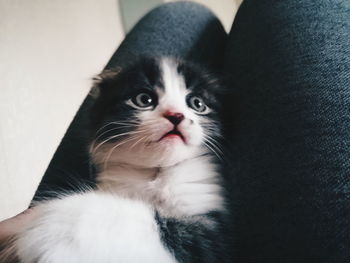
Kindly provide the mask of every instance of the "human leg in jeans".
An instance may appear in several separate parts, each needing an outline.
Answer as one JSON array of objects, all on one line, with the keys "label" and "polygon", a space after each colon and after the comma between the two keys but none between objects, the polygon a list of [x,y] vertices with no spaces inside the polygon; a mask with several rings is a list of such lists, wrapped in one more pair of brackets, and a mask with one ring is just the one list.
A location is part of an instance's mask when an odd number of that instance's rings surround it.
[{"label": "human leg in jeans", "polygon": [[225,67],[230,79],[229,84],[232,94],[228,102],[236,107],[229,106],[234,115],[229,121],[231,129],[226,136],[230,139],[232,151],[233,181],[232,198],[235,203],[234,209],[237,262],[350,262],[350,2],[338,0],[334,1],[325,0],[313,1],[297,0],[291,1],[245,0],[237,14],[229,39]]}]

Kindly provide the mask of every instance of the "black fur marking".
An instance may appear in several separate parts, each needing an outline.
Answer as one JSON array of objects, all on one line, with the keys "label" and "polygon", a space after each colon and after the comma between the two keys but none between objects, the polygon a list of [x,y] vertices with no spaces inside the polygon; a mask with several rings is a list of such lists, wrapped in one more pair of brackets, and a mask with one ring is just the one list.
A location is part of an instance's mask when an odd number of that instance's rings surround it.
[{"label": "black fur marking", "polygon": [[[153,94],[156,87],[163,87],[160,75],[160,69],[156,59],[146,58],[139,61],[138,63],[128,66],[124,69],[112,69],[108,70],[108,75],[103,72],[100,76],[101,80],[97,85],[99,90],[99,95],[94,104],[91,111],[91,135],[92,139],[97,138],[97,141],[102,141],[114,135],[132,131],[136,128],[136,124],[128,127],[118,124],[137,120],[135,114],[139,111],[124,103],[127,100],[146,90]],[[111,124],[100,130],[101,127],[114,122],[114,124]]]},{"label": "black fur marking", "polygon": [[219,78],[214,77],[212,73],[208,72],[205,68],[203,68],[196,64],[188,62],[179,61],[177,69],[178,73],[184,76],[186,87],[191,90],[191,96],[200,96],[205,102],[209,107],[215,110],[220,110],[220,105],[218,97],[223,91],[222,86],[218,79]]},{"label": "black fur marking", "polygon": [[233,262],[232,252],[229,247],[230,241],[227,240],[227,229],[223,228],[223,226],[228,225],[228,217],[220,213],[212,212],[212,213],[198,217],[189,218],[181,220],[173,218],[165,218],[156,213],[156,219],[161,235],[161,240],[178,261],[182,263],[218,263]]}]

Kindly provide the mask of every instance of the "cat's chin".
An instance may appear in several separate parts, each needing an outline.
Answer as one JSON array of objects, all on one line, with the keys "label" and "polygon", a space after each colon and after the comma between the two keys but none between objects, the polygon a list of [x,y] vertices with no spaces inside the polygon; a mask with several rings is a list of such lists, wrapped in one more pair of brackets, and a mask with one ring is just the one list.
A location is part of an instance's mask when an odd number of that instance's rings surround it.
[{"label": "cat's chin", "polygon": [[[117,164],[126,164],[144,168],[163,167],[167,167],[175,165],[185,160],[193,158],[204,153],[204,149],[200,146],[188,145],[180,137],[174,136],[171,136],[164,138],[160,141],[151,143],[145,147],[141,145],[134,147],[131,152],[126,146],[114,150],[112,155],[108,156],[109,150],[107,149],[94,155],[94,163],[102,165],[107,165],[105,166]],[[108,159],[107,163],[103,162]]]},{"label": "cat's chin", "polygon": [[136,151],[134,157],[135,158],[131,158],[134,164],[139,166],[150,167],[167,167],[175,165],[185,160],[193,158],[201,154],[202,150],[200,147],[186,144],[186,143],[181,137],[172,135],[164,138],[160,141],[156,142],[144,149],[140,153],[140,157]]}]

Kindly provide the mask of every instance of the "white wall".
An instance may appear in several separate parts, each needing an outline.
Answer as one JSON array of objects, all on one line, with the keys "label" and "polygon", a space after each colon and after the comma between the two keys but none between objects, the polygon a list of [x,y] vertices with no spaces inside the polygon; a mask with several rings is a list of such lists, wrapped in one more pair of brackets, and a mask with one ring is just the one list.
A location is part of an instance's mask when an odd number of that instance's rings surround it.
[{"label": "white wall", "polygon": [[[123,38],[124,34],[121,25],[117,0],[0,0],[0,221],[18,213],[27,207],[47,166],[76,111],[89,89],[91,77],[100,72]],[[222,20],[227,30],[229,30],[239,0],[195,0],[210,7]]]},{"label": "white wall", "polygon": [[0,220],[15,214],[26,208],[58,144],[79,106],[89,89],[91,77],[101,70],[123,38],[123,33],[119,19],[118,10],[118,1],[112,0],[0,0]]}]

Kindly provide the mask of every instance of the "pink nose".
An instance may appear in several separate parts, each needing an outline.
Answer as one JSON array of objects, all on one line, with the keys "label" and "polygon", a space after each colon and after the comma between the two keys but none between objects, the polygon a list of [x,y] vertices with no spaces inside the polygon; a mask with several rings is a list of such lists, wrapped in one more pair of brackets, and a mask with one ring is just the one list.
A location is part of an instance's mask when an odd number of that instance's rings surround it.
[{"label": "pink nose", "polygon": [[184,115],[182,113],[172,112],[165,112],[163,116],[167,119],[173,124],[176,126],[176,125],[180,124],[180,122],[184,119]]}]

